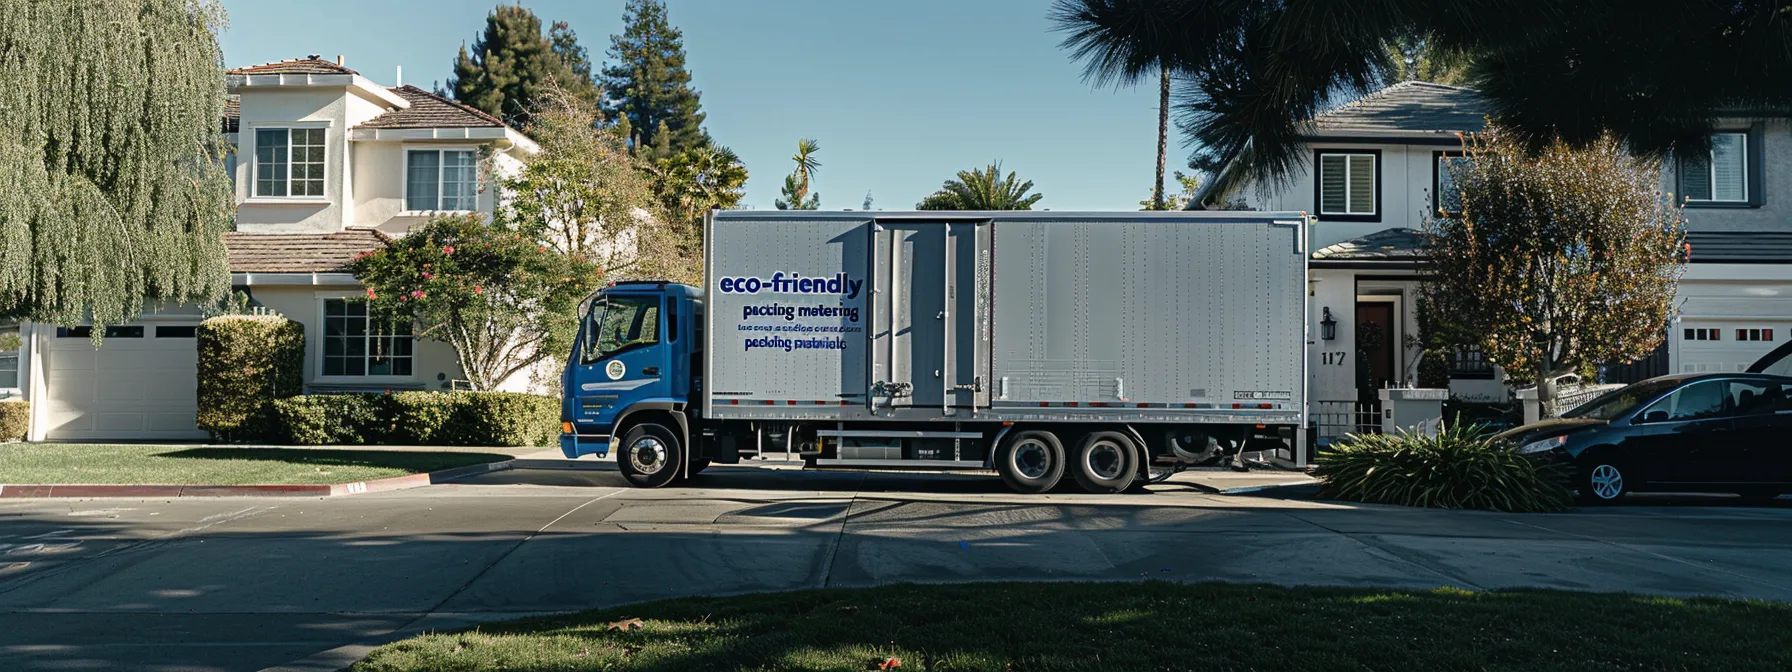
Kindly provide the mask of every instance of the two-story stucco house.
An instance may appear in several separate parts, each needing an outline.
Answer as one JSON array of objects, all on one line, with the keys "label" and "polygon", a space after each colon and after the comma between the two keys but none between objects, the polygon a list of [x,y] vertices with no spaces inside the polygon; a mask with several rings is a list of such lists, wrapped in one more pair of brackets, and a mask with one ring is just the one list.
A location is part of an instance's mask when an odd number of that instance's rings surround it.
[{"label": "two-story stucco house", "polygon": [[[1405,338],[1418,330],[1416,305],[1422,250],[1421,230],[1434,211],[1449,212],[1446,164],[1461,157],[1461,133],[1483,129],[1488,108],[1472,88],[1404,81],[1317,115],[1308,126],[1306,159],[1291,180],[1273,184],[1252,183],[1229,164],[1197,194],[1191,208],[1213,207],[1242,200],[1252,209],[1304,211],[1315,216],[1310,267],[1310,400],[1323,437],[1349,428],[1387,383],[1414,380],[1419,352]],[[1792,176],[1792,121],[1776,119],[1731,124],[1715,138],[1710,156],[1676,157],[1664,172],[1664,190],[1686,197],[1692,260],[1679,290],[1680,319],[1657,355],[1637,364],[1608,367],[1608,375],[1619,382],[1677,371],[1740,370],[1792,333]],[[1504,399],[1508,393],[1500,372],[1471,352],[1459,353],[1450,363],[1452,393],[1463,397]]]},{"label": "two-story stucco house", "polygon": [[[491,116],[412,86],[385,87],[340,64],[314,57],[229,70],[231,101],[222,124],[235,150],[229,166],[235,180],[237,215],[235,231],[225,235],[233,286],[262,305],[304,325],[307,340],[305,378],[308,391],[446,389],[462,374],[449,345],[413,336],[408,325],[390,325],[371,319],[359,299],[365,292],[344,268],[356,255],[379,248],[438,213],[492,212],[496,198],[489,176],[516,170],[538,148],[530,139]],[[28,324],[0,327],[21,332],[24,347],[0,361],[0,395],[20,395],[33,403],[30,440],[191,439],[206,436],[195,427],[195,329],[202,316],[197,308],[184,306],[149,311],[136,323],[108,327],[102,349],[91,347],[88,329]]]}]

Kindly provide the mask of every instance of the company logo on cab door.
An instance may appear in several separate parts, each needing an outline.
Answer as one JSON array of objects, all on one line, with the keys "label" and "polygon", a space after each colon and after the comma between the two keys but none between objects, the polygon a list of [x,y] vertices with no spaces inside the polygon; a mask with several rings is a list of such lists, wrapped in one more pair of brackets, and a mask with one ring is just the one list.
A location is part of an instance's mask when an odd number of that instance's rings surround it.
[{"label": "company logo on cab door", "polygon": [[778,272],[767,278],[745,277],[723,277],[718,282],[718,289],[723,293],[754,294],[766,293],[789,294],[831,294],[840,295],[847,299],[854,299],[860,294],[864,279],[853,280],[846,273],[837,273],[832,276],[816,277],[805,277],[795,273]]}]

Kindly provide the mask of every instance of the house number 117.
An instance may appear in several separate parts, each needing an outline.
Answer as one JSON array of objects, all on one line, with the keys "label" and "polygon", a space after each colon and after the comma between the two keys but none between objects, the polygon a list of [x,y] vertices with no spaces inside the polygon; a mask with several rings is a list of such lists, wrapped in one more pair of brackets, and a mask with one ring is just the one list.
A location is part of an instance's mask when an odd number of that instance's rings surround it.
[{"label": "house number 117", "polygon": [[1347,358],[1347,351],[1328,351],[1322,353],[1323,365],[1332,366],[1342,366],[1345,362]]}]

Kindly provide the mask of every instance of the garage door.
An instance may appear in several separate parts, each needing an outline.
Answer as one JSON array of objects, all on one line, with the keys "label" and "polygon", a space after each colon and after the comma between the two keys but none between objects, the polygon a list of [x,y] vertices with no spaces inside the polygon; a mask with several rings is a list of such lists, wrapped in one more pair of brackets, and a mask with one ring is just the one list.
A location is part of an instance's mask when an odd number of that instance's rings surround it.
[{"label": "garage door", "polygon": [[1779,345],[1790,335],[1787,328],[1792,327],[1792,317],[1783,322],[1771,320],[1701,320],[1688,318],[1682,320],[1679,330],[1680,348],[1676,371],[1682,373],[1740,372]]},{"label": "garage door", "polygon": [[196,428],[196,323],[160,323],[109,327],[100,349],[93,349],[86,328],[60,329],[50,338],[44,353],[46,407],[41,418],[45,423],[47,440],[158,440],[199,439],[208,436]]}]

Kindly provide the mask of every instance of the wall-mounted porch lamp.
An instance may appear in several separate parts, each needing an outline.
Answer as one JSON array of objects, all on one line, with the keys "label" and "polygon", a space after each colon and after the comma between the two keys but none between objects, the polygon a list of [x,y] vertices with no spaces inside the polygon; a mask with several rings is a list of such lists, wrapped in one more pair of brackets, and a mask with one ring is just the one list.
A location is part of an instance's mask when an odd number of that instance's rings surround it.
[{"label": "wall-mounted porch lamp", "polygon": [[1322,308],[1323,314],[1320,324],[1321,330],[1321,338],[1326,341],[1330,341],[1335,340],[1337,323],[1330,311],[1329,307]]}]

